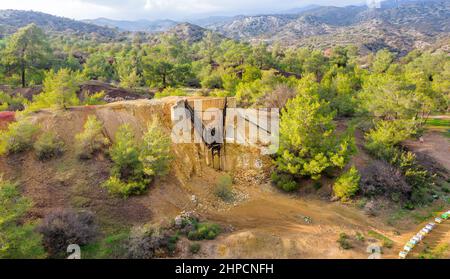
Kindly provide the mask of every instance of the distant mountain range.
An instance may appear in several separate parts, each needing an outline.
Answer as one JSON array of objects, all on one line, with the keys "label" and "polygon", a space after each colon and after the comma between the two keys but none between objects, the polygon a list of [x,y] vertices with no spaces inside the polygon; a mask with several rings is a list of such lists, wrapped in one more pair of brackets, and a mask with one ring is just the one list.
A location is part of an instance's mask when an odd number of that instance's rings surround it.
[{"label": "distant mountain range", "polygon": [[416,47],[423,47],[449,37],[450,27],[450,0],[409,1],[403,0],[391,0],[383,2],[380,9],[371,9],[365,5],[341,7],[312,7],[299,13],[249,16],[239,16],[220,22],[204,26],[209,29],[231,38],[253,42],[266,42],[270,44],[278,42],[285,46],[300,46],[320,48],[326,48],[337,45],[355,44],[371,52],[385,47],[398,52],[408,51]]},{"label": "distant mountain range", "polygon": [[[176,25],[188,22],[188,23],[200,26],[201,27],[206,27],[219,24],[223,24],[244,16],[210,16],[210,17],[191,19],[182,22],[168,19],[156,20],[147,20],[143,19],[134,21],[120,20],[115,20],[106,18],[88,19],[82,20],[83,22],[109,28],[117,28],[122,31],[141,32],[148,32],[152,33],[157,32],[164,32],[169,30]],[[304,7],[287,10],[279,13],[285,15],[292,14],[296,14],[320,7],[317,5],[309,5]]]},{"label": "distant mountain range", "polygon": [[171,20],[165,19],[167,20],[156,20],[152,21],[148,20],[128,21],[122,20],[115,20],[104,18],[97,18],[99,19],[87,20],[83,20],[83,22],[100,26],[112,28],[118,28],[119,30],[137,32],[135,31],[146,32],[163,32],[168,30],[178,24],[178,22]]},{"label": "distant mountain range", "polygon": [[223,16],[217,16],[192,20],[188,23],[181,23],[171,20],[159,20],[121,21],[102,18],[93,20],[77,21],[36,12],[5,10],[0,12],[0,30],[9,33],[32,22],[50,32],[68,32],[80,35],[88,34],[103,38],[117,38],[126,35],[134,31],[150,32],[150,38],[156,38],[160,35],[153,33],[169,33],[191,42],[199,41],[209,29],[226,37],[255,43],[266,42],[270,44],[279,43],[285,46],[300,46],[320,48],[324,49],[337,45],[343,45],[354,44],[367,51],[375,51],[382,48],[387,48],[401,53],[416,48],[420,48],[440,42],[442,44],[448,43],[450,31],[450,0],[389,0],[382,2],[381,9],[371,9],[365,5],[359,5],[343,7],[323,6],[313,5],[276,14],[260,15],[245,15],[229,17]]},{"label": "distant mountain range", "polygon": [[14,32],[19,28],[23,27],[29,24],[34,23],[48,32],[57,33],[69,33],[77,35],[90,35],[102,38],[116,38],[120,33],[115,29],[96,25],[61,17],[51,15],[39,12],[15,10],[0,10],[0,31],[5,34],[10,34]]}]

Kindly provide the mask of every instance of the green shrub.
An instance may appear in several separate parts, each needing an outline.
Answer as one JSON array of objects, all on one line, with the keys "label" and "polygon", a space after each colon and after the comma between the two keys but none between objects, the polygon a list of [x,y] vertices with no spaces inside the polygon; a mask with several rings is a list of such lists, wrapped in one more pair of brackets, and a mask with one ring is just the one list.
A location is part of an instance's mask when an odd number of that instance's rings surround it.
[{"label": "green shrub", "polygon": [[195,228],[195,229],[189,232],[188,235],[188,239],[191,240],[212,240],[216,238],[220,233],[221,232],[221,228],[216,224],[206,223],[198,223]]},{"label": "green shrub", "polygon": [[125,198],[134,195],[138,195],[146,191],[149,182],[148,180],[136,181],[124,181],[119,178],[115,176],[111,176],[107,181],[103,183],[103,187],[107,188],[109,192],[114,195],[121,196]]},{"label": "green shrub", "polygon": [[148,176],[163,176],[167,174],[169,170],[170,162],[172,158],[171,153],[171,140],[169,136],[161,129],[158,121],[155,120],[149,124],[147,132],[144,134],[139,159],[142,163],[144,173]]},{"label": "green shrub", "polygon": [[200,250],[201,249],[201,245],[198,243],[192,243],[189,248],[189,251],[193,254],[197,254]]},{"label": "green shrub", "polygon": [[110,149],[110,155],[114,164],[111,171],[111,177],[102,185],[107,188],[110,193],[120,195],[124,197],[139,194],[145,191],[150,181],[146,176],[144,172],[144,168],[142,163],[139,159],[140,151],[138,147],[134,136],[133,131],[129,125],[126,124],[119,127],[115,137],[115,142]]},{"label": "green shrub", "polygon": [[365,240],[365,238],[363,234],[359,232],[357,232],[355,236],[355,239],[358,241],[364,242]]},{"label": "green shrub", "polygon": [[416,189],[424,188],[429,186],[431,178],[428,172],[418,165],[415,154],[411,152],[405,152],[398,150],[390,161],[394,165],[401,169],[403,173],[408,184],[412,186]]},{"label": "green shrub", "polygon": [[107,94],[103,91],[98,92],[93,94],[88,93],[90,92],[85,92],[84,97],[83,104],[86,105],[101,105],[106,103],[104,100],[105,94]]},{"label": "green shrub", "polygon": [[218,73],[214,72],[202,78],[201,83],[202,88],[217,89],[219,89],[223,87],[222,77]]},{"label": "green shrub", "polygon": [[359,183],[361,178],[358,171],[355,167],[352,167],[349,171],[343,174],[338,178],[333,187],[334,195],[339,198],[343,201],[345,201],[349,199],[355,195],[359,189]]},{"label": "green shrub", "polygon": [[176,249],[176,245],[180,238],[179,236],[179,232],[176,232],[175,234],[168,237],[168,241],[167,248],[169,253],[172,254],[174,253]]},{"label": "green shrub", "polygon": [[433,183],[435,179],[435,176],[430,174],[430,173],[418,164],[415,154],[408,152],[402,150],[398,148],[393,148],[391,153],[391,157],[387,159],[389,163],[395,167],[400,171],[408,185],[412,186],[412,193],[410,197],[408,202],[404,206],[411,209],[414,208],[414,204],[424,204],[428,203],[429,195],[427,194],[428,190],[433,187]]},{"label": "green shrub", "polygon": [[276,172],[272,172],[271,179],[274,184],[279,188],[287,192],[289,192],[296,191],[299,187],[299,186],[292,176],[288,174],[280,174]]},{"label": "green shrub", "polygon": [[238,84],[236,88],[236,99],[238,103],[245,107],[250,106],[256,103],[266,95],[271,89],[271,88],[266,85],[265,86],[261,80],[254,80],[256,81],[245,83],[243,82]]},{"label": "green shrub", "polygon": [[347,234],[343,233],[341,233],[337,242],[342,249],[347,250],[352,249],[353,247],[349,241],[349,236]]},{"label": "green shrub", "polygon": [[229,201],[233,199],[233,193],[232,188],[233,180],[231,176],[227,174],[219,177],[215,190],[215,194],[220,198],[225,201]]},{"label": "green shrub", "polygon": [[76,93],[79,89],[79,85],[80,77],[79,73],[73,72],[68,69],[61,69],[57,72],[51,70],[47,73],[43,85],[43,92],[33,97],[33,102],[27,107],[27,111],[36,111],[45,108],[58,108],[60,109],[78,105],[80,102]]},{"label": "green shrub", "polygon": [[117,131],[114,144],[110,149],[110,155],[114,165],[111,172],[111,178],[103,184],[108,188],[111,193],[121,195],[126,197],[144,192],[150,182],[152,177],[165,175],[168,171],[171,158],[170,144],[170,139],[158,126],[158,122],[154,121],[148,125],[148,130],[143,137],[143,143],[139,147],[134,136],[133,131],[129,125],[122,125]]},{"label": "green shrub", "polygon": [[100,151],[104,149],[109,144],[109,140],[104,136],[102,131],[103,127],[102,123],[94,116],[89,116],[84,126],[84,130],[80,134],[76,135],[76,141],[75,146],[77,154],[81,159],[90,159],[95,153]]},{"label": "green shrub", "polygon": [[143,175],[143,165],[139,159],[140,151],[132,129],[128,124],[123,124],[125,125],[120,126],[115,136],[115,141],[110,150],[110,154],[111,158],[114,163],[112,174],[122,179],[126,179],[137,180],[141,179]]},{"label": "green shrub", "polygon": [[38,127],[27,120],[20,120],[20,121],[9,124],[8,129],[0,132],[0,154],[7,154],[18,153],[26,151],[32,147],[35,136],[39,129]]},{"label": "green shrub", "polygon": [[394,121],[382,121],[378,122],[375,128],[371,130],[367,133],[366,138],[367,142],[365,146],[368,151],[377,158],[389,160],[392,156],[394,152],[394,148],[403,141],[409,138],[414,132],[414,122],[402,120],[398,120]]},{"label": "green shrub", "polygon": [[18,185],[5,180],[0,175],[0,259],[26,259],[45,258],[46,254],[42,245],[42,238],[39,234],[35,232],[35,225],[28,223],[23,223],[22,217],[25,215],[31,206],[31,202],[20,194],[20,190]]},{"label": "green shrub", "polygon": [[12,111],[23,110],[24,108],[28,103],[27,99],[23,97],[20,95],[16,96],[12,96],[8,94],[1,91],[0,92],[0,111]]},{"label": "green shrub", "polygon": [[64,151],[64,142],[60,140],[58,136],[52,132],[46,132],[41,135],[37,140],[34,145],[34,149],[37,156],[39,160],[46,160],[62,155]]}]

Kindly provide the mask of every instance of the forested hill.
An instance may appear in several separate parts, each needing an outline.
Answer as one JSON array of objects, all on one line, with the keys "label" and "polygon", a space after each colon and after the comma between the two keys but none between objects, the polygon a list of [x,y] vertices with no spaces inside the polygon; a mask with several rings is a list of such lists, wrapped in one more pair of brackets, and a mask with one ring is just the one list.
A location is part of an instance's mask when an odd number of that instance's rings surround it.
[{"label": "forested hill", "polygon": [[14,10],[0,10],[0,34],[5,35],[12,34],[20,28],[33,23],[47,32],[56,33],[60,33],[80,35],[84,36],[85,35],[107,38],[117,38],[119,32],[115,29],[96,25],[61,17],[51,15],[39,12]]}]

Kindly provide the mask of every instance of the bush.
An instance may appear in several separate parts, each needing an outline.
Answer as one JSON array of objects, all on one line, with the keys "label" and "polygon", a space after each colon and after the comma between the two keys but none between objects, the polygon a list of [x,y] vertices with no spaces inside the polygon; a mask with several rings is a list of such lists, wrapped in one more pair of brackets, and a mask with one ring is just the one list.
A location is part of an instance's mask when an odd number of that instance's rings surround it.
[{"label": "bush", "polygon": [[290,174],[280,174],[276,172],[272,172],[271,179],[274,184],[279,188],[287,192],[291,192],[295,191],[300,187]]},{"label": "bush", "polygon": [[197,254],[200,250],[201,249],[201,245],[198,243],[192,243],[189,248],[189,251],[193,254]]},{"label": "bush", "polygon": [[216,224],[206,223],[198,223],[193,230],[188,233],[188,239],[191,240],[203,240],[207,239],[208,240],[212,240],[216,238],[220,233],[221,232],[221,228]]},{"label": "bush", "polygon": [[90,94],[90,92],[85,92],[84,97],[83,104],[86,105],[101,105],[107,103],[104,101],[105,93],[106,95],[105,91],[101,91],[93,94]]},{"label": "bush", "polygon": [[26,151],[32,147],[35,136],[39,129],[37,126],[26,120],[20,120],[20,121],[9,124],[8,129],[4,131],[0,131],[0,154],[7,154],[18,153]]},{"label": "bush", "polygon": [[201,83],[202,88],[217,89],[223,88],[223,85],[222,78],[219,73],[214,72],[202,78]]},{"label": "bush", "polygon": [[176,231],[175,235],[172,235],[168,237],[167,242],[167,249],[169,253],[170,254],[172,255],[176,250],[176,245],[180,238],[179,237],[179,233],[177,232]]},{"label": "bush", "polygon": [[341,233],[337,242],[338,242],[340,247],[345,250],[348,250],[353,248],[349,241],[349,236],[347,234],[343,233]]},{"label": "bush", "polygon": [[27,259],[44,258],[46,255],[41,243],[41,236],[35,232],[35,228],[33,224],[25,223],[21,220],[31,206],[31,202],[26,198],[21,195],[18,185],[5,180],[0,175],[0,259]]},{"label": "bush", "polygon": [[146,191],[149,182],[148,180],[138,181],[124,181],[119,178],[115,176],[111,176],[108,180],[103,183],[103,187],[107,188],[110,194],[121,196],[125,198],[134,195],[138,195]]},{"label": "bush", "polygon": [[77,154],[79,158],[84,159],[88,159],[92,158],[95,153],[103,150],[111,142],[102,134],[103,127],[101,122],[94,116],[89,116],[84,126],[84,130],[80,134],[76,135],[76,141],[75,145]]},{"label": "bush", "polygon": [[26,104],[28,104],[28,103],[27,99],[26,99],[20,95],[16,96],[12,96],[8,94],[1,91],[0,92],[0,111],[14,111],[23,110]]},{"label": "bush", "polygon": [[78,84],[81,79],[79,73],[73,72],[67,69],[61,69],[57,72],[51,70],[47,73],[43,85],[43,92],[33,97],[33,101],[27,109],[27,111],[34,111],[45,108],[52,108],[52,107],[61,109],[70,106],[75,106],[80,104],[77,94],[79,88]]},{"label": "bush", "polygon": [[355,167],[352,167],[349,171],[340,176],[335,183],[334,188],[333,186],[334,195],[339,198],[343,201],[345,201],[349,199],[355,195],[359,189],[359,183],[361,178],[358,171]]},{"label": "bush", "polygon": [[375,128],[370,131],[366,136],[367,142],[365,146],[368,151],[377,158],[389,160],[393,155],[395,146],[399,144],[403,141],[409,138],[414,132],[414,123],[409,121],[399,120],[394,121],[381,121],[377,124]]},{"label": "bush", "polygon": [[116,194],[125,197],[136,194],[139,194],[145,191],[150,181],[146,176],[144,172],[144,167],[139,158],[140,156],[140,151],[138,147],[132,130],[129,125],[122,125],[117,131],[114,144],[110,149],[111,160],[115,163],[111,171],[111,177],[102,185],[112,194]]},{"label": "bush", "polygon": [[43,236],[43,243],[49,254],[54,257],[59,257],[65,254],[68,246],[72,244],[76,244],[82,246],[86,245],[94,241],[97,235],[97,227],[94,222],[94,217],[92,213],[88,212],[81,212],[77,213],[69,210],[60,210],[53,212],[46,216],[39,227],[39,231]]},{"label": "bush", "polygon": [[37,156],[39,160],[46,160],[62,155],[64,151],[64,142],[59,139],[57,135],[51,132],[47,132],[42,134],[34,144],[34,149]]},{"label": "bush", "polygon": [[140,180],[143,175],[143,166],[139,158],[140,152],[131,127],[127,124],[123,124],[125,125],[120,126],[115,136],[115,142],[110,149],[110,154],[111,158],[114,163],[112,173],[121,179]]},{"label": "bush", "polygon": [[238,103],[245,107],[248,107],[260,101],[271,89],[267,86],[263,84],[261,80],[257,80],[247,83],[239,83],[236,88],[236,99]]},{"label": "bush", "polygon": [[111,178],[103,184],[111,193],[121,195],[125,197],[144,192],[150,182],[152,177],[165,175],[168,171],[171,158],[170,149],[171,140],[158,126],[158,121],[153,121],[148,127],[148,131],[144,134],[142,147],[138,146],[131,128],[127,125],[121,126],[116,134],[115,143],[110,149],[111,158],[114,163],[111,173]]},{"label": "bush", "polygon": [[163,239],[162,235],[160,234],[160,230],[152,227],[151,228],[145,227],[141,227],[133,230],[126,246],[127,252],[127,258],[134,259],[151,259],[155,257],[156,250],[161,248]]},{"label": "bush", "polygon": [[169,170],[169,165],[172,158],[171,153],[171,141],[170,137],[165,134],[163,130],[158,126],[160,126],[158,121],[155,120],[149,124],[147,132],[144,134],[139,159],[143,165],[144,173],[148,176],[163,176],[167,174]]},{"label": "bush", "polygon": [[390,161],[393,165],[401,169],[404,174],[406,180],[408,184],[417,189],[426,187],[429,185],[430,177],[429,173],[425,170],[420,167],[417,162],[416,155],[411,152],[407,152],[397,151],[394,156]]},{"label": "bush", "polygon": [[214,239],[221,233],[221,229],[219,225],[211,223],[205,223],[199,222],[199,219],[191,212],[186,212],[176,218],[175,219],[174,227],[179,232],[187,236],[189,240],[195,241],[204,240],[210,240]]},{"label": "bush", "polygon": [[365,238],[363,234],[359,232],[357,232],[355,236],[355,239],[358,241],[364,242],[365,240]]},{"label": "bush", "polygon": [[229,201],[233,199],[233,194],[232,187],[233,181],[231,176],[227,174],[228,175],[223,175],[219,177],[215,190],[215,194],[220,198],[225,201]]},{"label": "bush", "polygon": [[216,238],[221,231],[221,229],[219,225],[211,223],[200,223],[197,217],[189,216],[184,216],[181,220],[181,224],[180,228],[182,233],[186,234],[189,240],[204,240],[206,239],[211,240]]},{"label": "bush", "polygon": [[128,249],[127,257],[134,259],[151,259],[157,257],[163,257],[172,256],[176,249],[176,245],[179,240],[179,232],[174,232],[169,228],[161,227],[153,225],[147,225],[142,227],[134,228],[127,244],[127,251]]}]

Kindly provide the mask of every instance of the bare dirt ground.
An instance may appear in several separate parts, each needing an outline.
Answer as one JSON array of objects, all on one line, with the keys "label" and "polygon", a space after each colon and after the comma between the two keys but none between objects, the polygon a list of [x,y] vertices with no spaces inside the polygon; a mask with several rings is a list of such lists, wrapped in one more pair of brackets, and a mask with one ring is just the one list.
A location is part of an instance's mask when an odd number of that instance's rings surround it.
[{"label": "bare dirt ground", "polygon": [[[209,169],[201,178],[194,178],[188,186],[199,202],[196,211],[208,220],[219,223],[227,231],[216,240],[203,242],[201,252],[197,257],[204,258],[366,258],[370,255],[366,251],[369,244],[379,242],[366,234],[370,230],[374,230],[394,240],[399,237],[394,234],[394,229],[384,224],[379,219],[366,217],[360,210],[350,205],[344,205],[319,199],[317,195],[311,195],[303,196],[299,194],[290,195],[279,191],[268,183],[254,184],[240,184],[234,185],[234,191],[246,198],[238,202],[225,203],[213,195],[213,189],[217,179],[222,173]],[[337,241],[341,233],[346,233],[349,237],[353,249],[347,250],[341,249]],[[395,258],[395,243],[393,249],[385,249],[384,258]],[[357,232],[365,236],[365,240],[355,240]],[[311,217],[312,223],[305,222],[304,217]],[[182,254],[181,257],[189,257],[189,254]]]},{"label": "bare dirt ground", "polygon": [[426,154],[434,159],[448,170],[450,170],[450,144],[449,139],[445,137],[440,133],[436,131],[431,131],[424,134],[422,142],[418,140],[412,141],[408,141],[404,144],[415,153],[422,153]]}]

